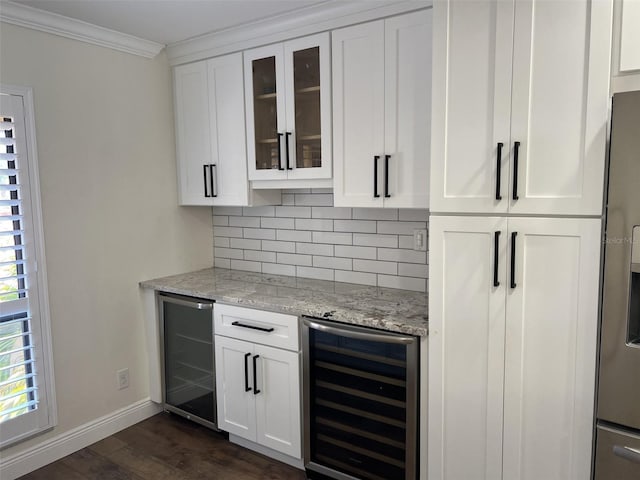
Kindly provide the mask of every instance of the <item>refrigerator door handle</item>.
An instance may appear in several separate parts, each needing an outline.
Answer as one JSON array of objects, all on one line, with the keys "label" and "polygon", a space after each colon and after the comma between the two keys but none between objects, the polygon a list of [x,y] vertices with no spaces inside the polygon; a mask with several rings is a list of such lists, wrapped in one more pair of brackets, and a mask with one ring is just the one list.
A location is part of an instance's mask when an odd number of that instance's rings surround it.
[{"label": "refrigerator door handle", "polygon": [[614,445],[613,452],[615,455],[630,461],[636,463],[640,464],[640,450],[635,449],[627,446]]}]

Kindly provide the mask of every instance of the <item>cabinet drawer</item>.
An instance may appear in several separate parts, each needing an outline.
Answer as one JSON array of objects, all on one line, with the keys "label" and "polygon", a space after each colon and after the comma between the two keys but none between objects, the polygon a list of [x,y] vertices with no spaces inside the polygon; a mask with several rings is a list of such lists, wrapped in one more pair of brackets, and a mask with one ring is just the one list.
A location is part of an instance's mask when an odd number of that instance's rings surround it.
[{"label": "cabinet drawer", "polygon": [[214,324],[215,334],[239,339],[257,343],[295,351],[299,350],[299,338],[298,317],[295,316],[216,303],[214,310]]}]

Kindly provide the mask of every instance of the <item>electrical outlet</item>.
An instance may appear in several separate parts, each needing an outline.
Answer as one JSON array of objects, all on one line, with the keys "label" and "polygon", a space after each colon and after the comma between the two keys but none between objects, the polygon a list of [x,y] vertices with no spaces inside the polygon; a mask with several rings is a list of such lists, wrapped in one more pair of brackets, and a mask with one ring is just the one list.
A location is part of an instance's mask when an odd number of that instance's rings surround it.
[{"label": "electrical outlet", "polygon": [[414,230],[414,250],[421,251],[427,251],[427,230]]},{"label": "electrical outlet", "polygon": [[117,379],[118,389],[120,390],[125,389],[129,387],[129,372],[128,368],[124,368],[124,369],[119,370],[115,373],[117,373]]}]

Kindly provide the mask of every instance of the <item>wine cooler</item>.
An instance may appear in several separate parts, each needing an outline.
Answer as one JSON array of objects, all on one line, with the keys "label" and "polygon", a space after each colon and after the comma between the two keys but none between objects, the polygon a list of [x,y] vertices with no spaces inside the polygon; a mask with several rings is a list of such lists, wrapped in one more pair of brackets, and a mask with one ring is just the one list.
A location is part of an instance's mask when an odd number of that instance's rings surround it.
[{"label": "wine cooler", "polygon": [[217,428],[213,333],[213,301],[162,293],[158,295],[161,324],[163,372],[162,378],[163,398],[163,406],[165,410],[178,414],[213,429]]},{"label": "wine cooler", "polygon": [[418,378],[418,341],[416,337],[312,318],[302,317],[304,376],[304,459],[307,478],[314,480],[336,479],[341,480],[415,480],[417,476]]}]

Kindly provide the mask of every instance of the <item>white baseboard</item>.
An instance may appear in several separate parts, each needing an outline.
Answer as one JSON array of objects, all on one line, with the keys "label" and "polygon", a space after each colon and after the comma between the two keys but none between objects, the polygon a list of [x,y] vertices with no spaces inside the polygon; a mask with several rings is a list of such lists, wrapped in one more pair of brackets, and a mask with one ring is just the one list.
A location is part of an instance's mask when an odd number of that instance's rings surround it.
[{"label": "white baseboard", "polygon": [[49,438],[41,443],[10,456],[2,458],[0,469],[0,479],[5,480],[13,480],[103,439],[156,414],[162,410],[161,406],[147,398],[56,436]]},{"label": "white baseboard", "polygon": [[238,445],[269,457],[304,471],[304,464],[303,460],[282,453],[250,441],[233,434],[229,434],[229,441]]}]

